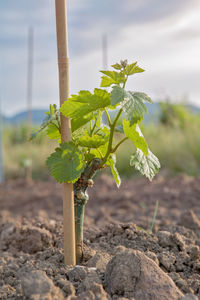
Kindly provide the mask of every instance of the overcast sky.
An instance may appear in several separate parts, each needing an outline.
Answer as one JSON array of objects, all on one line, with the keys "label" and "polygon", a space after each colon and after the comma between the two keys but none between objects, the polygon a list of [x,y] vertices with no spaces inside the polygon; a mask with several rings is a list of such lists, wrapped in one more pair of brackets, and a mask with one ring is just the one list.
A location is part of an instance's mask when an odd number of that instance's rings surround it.
[{"label": "overcast sky", "polygon": [[[128,88],[134,90],[147,92],[154,100],[163,99],[169,97],[175,101],[183,99],[200,106],[200,0],[194,0],[113,0],[68,0],[68,9],[70,68],[70,93],[75,93],[82,89],[92,90],[100,85],[100,75],[99,71],[102,67],[102,36],[106,33],[108,41],[108,61],[109,65],[126,58],[131,62],[137,60],[139,65],[147,71],[137,75],[129,81]],[[56,36],[54,0],[31,1],[25,0],[0,0],[0,97],[2,101],[2,111],[8,115],[26,109],[27,56],[27,44],[28,26],[34,26],[34,67],[33,90],[33,108],[45,108],[51,103],[59,103],[58,92],[58,82]]]}]

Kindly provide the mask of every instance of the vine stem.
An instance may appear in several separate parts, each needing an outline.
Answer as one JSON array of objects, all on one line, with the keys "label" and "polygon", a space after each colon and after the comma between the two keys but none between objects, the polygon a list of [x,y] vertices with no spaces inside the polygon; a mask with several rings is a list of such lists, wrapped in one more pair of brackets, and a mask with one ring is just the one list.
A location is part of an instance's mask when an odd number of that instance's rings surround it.
[{"label": "vine stem", "polygon": [[55,126],[59,131],[61,134],[61,128],[57,125],[55,123],[51,122],[51,124]]},{"label": "vine stem", "polygon": [[91,130],[91,137],[94,131],[96,126],[96,122],[95,122]]},{"label": "vine stem", "polygon": [[111,119],[109,114],[106,108],[104,108],[104,110],[106,114],[109,126],[110,128],[112,126]]},{"label": "vine stem", "polygon": [[114,147],[112,151],[113,153],[116,152],[116,151],[121,144],[129,138],[127,137],[124,138]]},{"label": "vine stem", "polygon": [[123,110],[121,109],[123,108],[121,108],[118,113],[113,123],[112,125],[111,123],[110,130],[110,134],[108,146],[107,151],[104,158],[103,157],[101,164],[101,168],[104,165],[107,160],[108,156],[109,158],[110,153],[112,153],[112,146],[114,131],[116,125],[118,120],[119,119],[121,115]]},{"label": "vine stem", "polygon": [[90,135],[92,131],[92,121],[90,121]]}]

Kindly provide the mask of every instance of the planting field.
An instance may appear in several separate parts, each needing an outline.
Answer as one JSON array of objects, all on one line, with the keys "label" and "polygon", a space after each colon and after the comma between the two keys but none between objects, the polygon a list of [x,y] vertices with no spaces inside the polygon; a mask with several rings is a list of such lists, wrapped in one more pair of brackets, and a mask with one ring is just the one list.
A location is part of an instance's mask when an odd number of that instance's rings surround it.
[{"label": "planting field", "polygon": [[[3,29],[2,60],[2,113],[0,110],[0,300],[200,300],[200,109],[199,104],[200,90],[196,81],[200,68],[197,59],[198,46],[195,32],[197,21],[198,1],[183,1],[182,6],[173,1],[160,6],[127,1],[126,5],[100,1],[97,6],[91,1],[76,1],[68,6],[68,0],[55,0],[53,5],[41,3],[30,6],[22,0],[15,6],[8,4],[2,6],[0,25]],[[16,52],[10,60],[11,50]],[[72,62],[68,52],[69,48],[72,55]],[[24,35],[27,27],[28,35]],[[15,30],[9,24],[14,24]]]},{"label": "planting field", "polygon": [[96,180],[94,187],[89,189],[90,199],[86,206],[86,214],[84,232],[84,254],[82,266],[72,268],[64,266],[63,247],[62,204],[61,186],[52,180],[44,182],[37,181],[28,186],[23,180],[10,180],[0,187],[0,299],[81,299],[134,299],[138,300],[187,299],[200,299],[200,177],[189,177],[183,174],[166,180],[161,173],[150,184],[145,178],[136,178],[122,181],[122,185],[119,190],[112,179],[104,174]]}]

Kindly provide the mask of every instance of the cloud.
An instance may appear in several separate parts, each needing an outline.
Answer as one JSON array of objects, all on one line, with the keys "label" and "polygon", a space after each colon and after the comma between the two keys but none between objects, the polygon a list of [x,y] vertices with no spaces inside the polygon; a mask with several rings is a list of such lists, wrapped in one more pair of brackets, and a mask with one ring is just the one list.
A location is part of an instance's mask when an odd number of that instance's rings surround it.
[{"label": "cloud", "polygon": [[87,45],[91,44],[90,51],[95,50],[95,45],[99,45],[98,41],[105,32],[110,36],[118,36],[123,29],[132,24],[136,26],[138,25],[142,26],[145,24],[157,24],[164,21],[169,25],[172,23],[176,23],[177,19],[186,14],[186,15],[197,6],[199,6],[198,0],[190,0],[192,1],[185,0],[181,1],[177,0],[162,1],[158,0],[141,0],[133,1],[131,0],[121,1],[116,4],[116,0],[104,1],[97,2],[92,0],[85,1],[86,5],[77,10],[76,14],[72,13],[72,17],[69,16],[69,28],[71,28],[70,32],[71,48],[74,54],[78,55],[85,51],[89,51]]},{"label": "cloud", "polygon": [[[190,94],[190,99],[197,104],[200,93],[200,88],[196,83],[195,78],[199,77],[200,66],[198,57],[200,49],[199,34],[199,20],[200,4],[198,0],[171,0],[167,1],[153,0],[122,1],[110,0],[95,1],[91,0],[74,0],[69,2],[68,18],[69,26],[70,62],[70,89],[73,93],[81,89],[92,89],[100,83],[100,76],[98,71],[102,66],[102,35],[106,33],[108,37],[108,54],[109,64],[124,58],[131,60],[136,59],[148,71],[130,80],[129,88],[143,90],[156,97],[160,97],[161,91],[172,96],[180,97],[185,93]],[[58,103],[58,80],[55,18],[54,1],[45,0],[39,1],[18,0],[18,1],[7,0],[0,3],[0,24],[1,32],[0,41],[1,45],[0,52],[0,66],[1,72],[0,76],[2,95],[4,102],[3,106],[6,113],[10,113],[26,108],[27,40],[27,32],[30,25],[34,27],[35,42],[34,47],[34,83],[33,103],[34,107],[47,107],[49,103]]]}]

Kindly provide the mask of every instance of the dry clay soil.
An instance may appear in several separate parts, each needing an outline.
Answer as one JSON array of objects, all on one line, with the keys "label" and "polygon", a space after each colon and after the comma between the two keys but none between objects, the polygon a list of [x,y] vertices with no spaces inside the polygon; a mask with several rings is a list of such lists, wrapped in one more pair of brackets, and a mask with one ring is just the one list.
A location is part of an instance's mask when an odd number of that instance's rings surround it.
[{"label": "dry clay soil", "polygon": [[[181,176],[166,179],[161,175],[157,176],[151,184],[141,177],[123,181],[119,190],[112,179],[106,175],[98,177],[93,188],[89,190],[90,199],[87,204],[84,232],[84,255],[82,264],[75,267],[65,266],[63,254],[62,197],[62,187],[51,179],[47,182],[34,182],[28,185],[23,180],[9,181],[0,186],[0,299],[31,299],[36,300],[89,299],[103,299],[168,300],[179,299],[189,300],[200,299],[200,177],[196,178]],[[152,234],[149,232],[157,200],[159,204]]]}]

